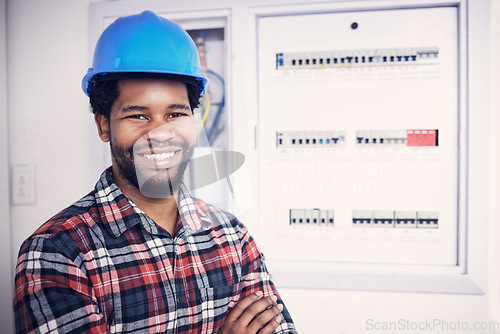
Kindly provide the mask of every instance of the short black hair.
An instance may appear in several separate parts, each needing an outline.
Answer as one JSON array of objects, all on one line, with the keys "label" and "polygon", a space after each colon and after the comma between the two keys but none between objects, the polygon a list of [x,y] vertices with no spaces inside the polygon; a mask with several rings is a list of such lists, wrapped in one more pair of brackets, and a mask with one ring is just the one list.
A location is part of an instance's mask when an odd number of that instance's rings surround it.
[{"label": "short black hair", "polygon": [[[109,119],[111,108],[114,102],[119,96],[118,80],[108,80],[103,76],[96,80],[92,83],[92,87],[89,93],[90,102],[93,113],[102,115]],[[201,96],[198,85],[190,83],[185,83],[187,90],[190,107],[193,112],[199,105]]]}]

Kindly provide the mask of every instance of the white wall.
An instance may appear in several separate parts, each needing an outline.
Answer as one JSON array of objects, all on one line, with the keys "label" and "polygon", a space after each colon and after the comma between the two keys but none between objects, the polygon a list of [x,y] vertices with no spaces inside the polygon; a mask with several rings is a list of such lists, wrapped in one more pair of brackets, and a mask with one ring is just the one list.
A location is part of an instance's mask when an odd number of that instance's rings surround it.
[{"label": "white wall", "polygon": [[[37,204],[30,206],[10,206],[10,219],[12,231],[12,248],[11,261],[14,263],[21,242],[40,225],[54,214],[91,190],[95,181],[89,178],[89,115],[87,99],[80,89],[80,81],[89,64],[88,53],[88,5],[92,0],[7,0],[8,109],[9,149],[9,164],[35,164],[36,170]],[[437,319],[451,323],[470,321],[498,321],[500,330],[500,297],[499,288],[500,274],[499,219],[498,204],[500,200],[500,138],[500,99],[497,94],[491,94],[491,127],[490,256],[488,293],[484,295],[457,295],[281,289],[282,294],[301,333],[370,333],[365,328],[367,319],[378,321],[397,321],[401,319],[416,322]],[[500,1],[491,0],[492,44],[492,59],[500,59]],[[491,71],[493,92],[500,88],[500,67],[493,61]],[[4,259],[4,266],[12,266],[9,260]],[[4,172],[7,164],[3,163],[0,171]],[[7,199],[0,197],[3,205]]]}]

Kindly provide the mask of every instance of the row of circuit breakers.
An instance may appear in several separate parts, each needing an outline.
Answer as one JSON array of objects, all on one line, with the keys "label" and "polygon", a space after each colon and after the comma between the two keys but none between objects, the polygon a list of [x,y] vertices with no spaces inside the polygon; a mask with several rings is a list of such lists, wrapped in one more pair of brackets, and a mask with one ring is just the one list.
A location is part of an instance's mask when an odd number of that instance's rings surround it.
[{"label": "row of circuit breakers", "polygon": [[[382,227],[391,228],[396,227],[419,228],[438,228],[438,212],[390,211],[371,211],[360,210],[356,211],[352,211],[352,226],[357,227]],[[322,209],[289,209],[289,225],[326,226],[333,227],[335,224],[335,211]]]},{"label": "row of circuit breakers", "polygon": [[413,48],[391,49],[379,49],[359,50],[304,52],[298,52],[276,53],[276,69],[316,69],[331,68],[354,67],[382,66],[415,65],[430,65],[437,64],[439,60],[439,50],[436,46],[429,48]]},{"label": "row of circuit breakers", "polygon": [[[411,130],[398,130],[356,131],[354,136],[350,140],[355,142],[356,146],[361,147],[369,145],[384,146],[438,146],[438,129],[413,129]],[[280,148],[333,147],[345,147],[347,139],[346,131],[278,131],[276,134],[276,147]]]}]

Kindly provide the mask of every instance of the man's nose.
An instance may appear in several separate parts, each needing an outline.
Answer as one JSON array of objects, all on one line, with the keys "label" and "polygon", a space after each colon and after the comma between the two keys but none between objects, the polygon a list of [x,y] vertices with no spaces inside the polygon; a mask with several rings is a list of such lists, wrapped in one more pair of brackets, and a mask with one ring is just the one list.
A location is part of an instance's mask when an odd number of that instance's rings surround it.
[{"label": "man's nose", "polygon": [[152,130],[149,131],[146,135],[147,139],[151,141],[164,142],[166,142],[170,140],[175,137],[175,132],[173,126],[167,123],[157,127]]}]

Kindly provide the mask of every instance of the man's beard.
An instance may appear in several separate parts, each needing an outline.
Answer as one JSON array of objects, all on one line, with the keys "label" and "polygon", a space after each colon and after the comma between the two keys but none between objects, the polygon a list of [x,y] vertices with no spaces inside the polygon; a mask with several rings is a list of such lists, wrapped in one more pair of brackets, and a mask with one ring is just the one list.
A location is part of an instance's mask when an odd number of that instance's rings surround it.
[{"label": "man's beard", "polygon": [[177,193],[182,182],[183,176],[189,162],[194,152],[194,148],[189,146],[186,142],[179,142],[174,145],[181,148],[182,160],[179,164],[166,169],[159,169],[152,175],[147,175],[146,171],[136,167],[134,155],[134,146],[129,147],[125,147],[114,145],[112,139],[110,142],[111,152],[118,168],[121,178],[139,190],[145,196],[151,198],[169,198]]}]

